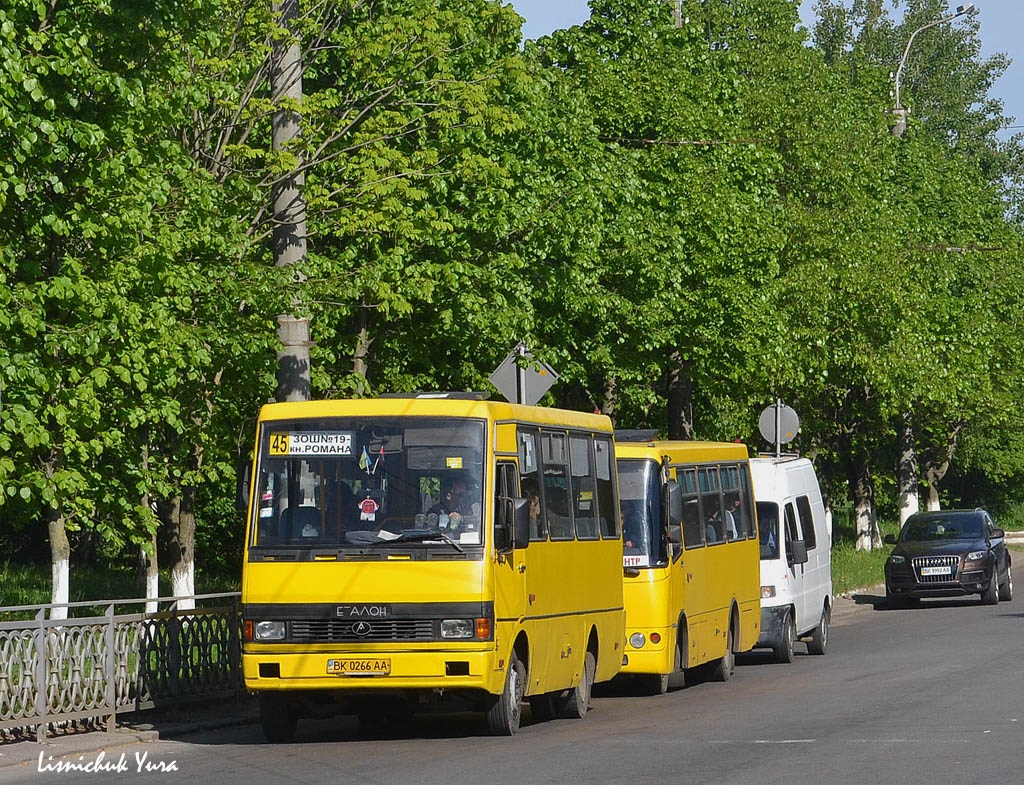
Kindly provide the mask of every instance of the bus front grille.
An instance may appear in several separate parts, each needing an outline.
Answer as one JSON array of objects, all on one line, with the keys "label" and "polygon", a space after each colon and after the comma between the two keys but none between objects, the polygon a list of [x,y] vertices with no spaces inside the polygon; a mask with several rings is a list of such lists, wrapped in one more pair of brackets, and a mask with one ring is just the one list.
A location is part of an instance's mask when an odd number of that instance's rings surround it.
[{"label": "bus front grille", "polygon": [[434,630],[435,626],[432,620],[412,620],[390,619],[369,621],[313,620],[292,620],[291,625],[291,636],[292,641],[315,642],[432,641],[437,637]]}]

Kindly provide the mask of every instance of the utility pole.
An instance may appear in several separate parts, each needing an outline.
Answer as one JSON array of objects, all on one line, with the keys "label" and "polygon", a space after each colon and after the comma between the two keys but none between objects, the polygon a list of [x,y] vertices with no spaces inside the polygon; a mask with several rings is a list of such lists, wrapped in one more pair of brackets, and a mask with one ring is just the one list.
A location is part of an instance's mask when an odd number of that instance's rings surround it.
[{"label": "utility pole", "polygon": [[[279,25],[290,33],[289,38],[275,42],[271,68],[271,96],[275,109],[272,124],[272,146],[275,151],[287,148],[300,134],[299,115],[288,105],[302,100],[302,71],[301,52],[295,25],[299,15],[299,0],[273,0],[272,10],[279,15]],[[299,160],[296,171],[276,184],[273,195],[273,250],[275,267],[285,267],[300,264],[307,259],[306,209],[302,189],[305,181]],[[311,399],[310,353],[309,326],[307,318],[281,313],[277,316],[278,328],[277,333],[281,346],[277,353],[277,401],[301,401]],[[293,279],[299,283],[305,279],[297,270]]]}]

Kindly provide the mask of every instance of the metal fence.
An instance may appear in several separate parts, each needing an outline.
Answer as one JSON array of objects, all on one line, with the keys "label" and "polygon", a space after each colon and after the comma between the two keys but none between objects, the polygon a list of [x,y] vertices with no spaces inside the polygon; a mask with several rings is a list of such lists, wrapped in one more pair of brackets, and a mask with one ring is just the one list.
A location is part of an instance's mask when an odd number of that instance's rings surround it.
[{"label": "metal fence", "polygon": [[[152,599],[81,602],[61,605],[39,605],[0,607],[0,619],[33,612],[36,618],[23,621],[0,621],[0,730],[35,729],[37,741],[44,741],[51,726],[69,721],[93,719],[106,722],[107,730],[113,731],[118,713],[180,703],[193,698],[237,695],[241,690],[239,593],[221,593],[182,598],[159,598],[156,612],[117,613],[117,609],[153,603]],[[47,619],[48,610],[65,606],[71,612],[103,607],[103,614],[63,619]],[[184,599],[194,600],[197,608],[184,610],[176,607]]]}]

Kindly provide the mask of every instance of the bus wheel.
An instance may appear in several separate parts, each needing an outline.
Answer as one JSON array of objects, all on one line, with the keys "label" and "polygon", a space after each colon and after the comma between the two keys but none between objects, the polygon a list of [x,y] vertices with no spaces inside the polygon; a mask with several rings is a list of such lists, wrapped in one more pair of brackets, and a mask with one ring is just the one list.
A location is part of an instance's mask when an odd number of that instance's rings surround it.
[{"label": "bus wheel", "polygon": [[671,674],[653,674],[651,675],[644,675],[642,678],[643,691],[647,694],[652,695],[665,695],[668,691]]},{"label": "bus wheel", "polygon": [[728,681],[734,672],[735,661],[732,624],[730,620],[730,623],[727,634],[727,641],[726,652],[724,656],[716,662],[712,670],[712,676],[713,680],[723,682]]},{"label": "bus wheel", "polygon": [[794,652],[795,630],[794,623],[791,611],[787,611],[783,619],[779,638],[776,644],[773,648],[774,656],[774,660],[779,663],[792,663],[794,659]]},{"label": "bus wheel", "polygon": [[585,655],[584,670],[578,685],[569,692],[569,697],[564,710],[566,716],[570,718],[583,718],[587,711],[596,672],[596,658],[592,651],[588,650]]},{"label": "bus wheel", "polygon": [[511,736],[515,734],[519,728],[521,719],[522,705],[526,683],[526,670],[514,651],[510,652],[510,657],[507,667],[504,687],[502,693],[494,701],[487,714],[488,725],[491,731],[497,735]]},{"label": "bus wheel", "polygon": [[289,743],[293,738],[296,730],[297,720],[295,709],[291,701],[285,696],[265,693],[260,696],[260,719],[265,738],[270,743]]},{"label": "bus wheel", "polygon": [[552,720],[558,714],[557,709],[558,701],[560,697],[558,693],[553,693],[550,692],[528,697],[528,700],[534,720],[538,722],[546,722]]}]

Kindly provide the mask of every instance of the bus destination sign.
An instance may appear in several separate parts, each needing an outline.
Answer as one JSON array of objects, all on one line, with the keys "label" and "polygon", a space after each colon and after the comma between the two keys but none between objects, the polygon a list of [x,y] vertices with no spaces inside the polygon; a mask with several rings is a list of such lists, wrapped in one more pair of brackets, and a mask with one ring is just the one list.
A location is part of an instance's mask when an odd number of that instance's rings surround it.
[{"label": "bus destination sign", "polygon": [[302,431],[298,432],[276,432],[270,434],[269,455],[274,456],[302,457],[313,456],[339,456],[352,455],[353,434],[349,432],[335,431]]}]

